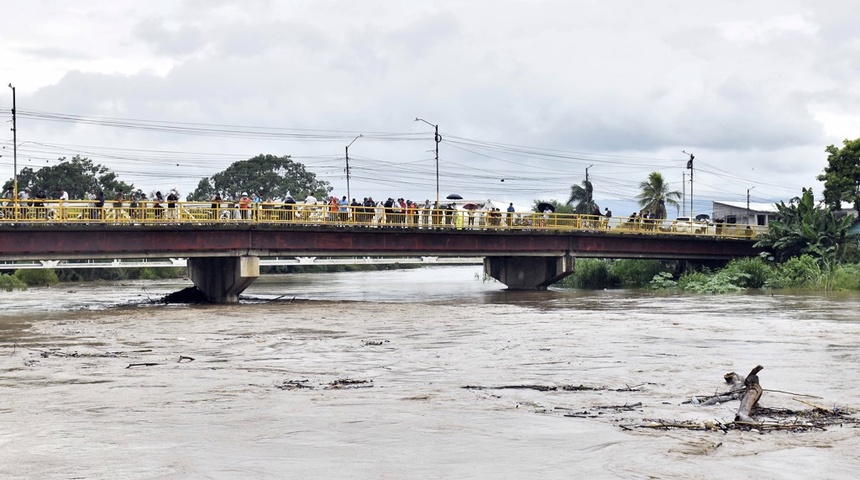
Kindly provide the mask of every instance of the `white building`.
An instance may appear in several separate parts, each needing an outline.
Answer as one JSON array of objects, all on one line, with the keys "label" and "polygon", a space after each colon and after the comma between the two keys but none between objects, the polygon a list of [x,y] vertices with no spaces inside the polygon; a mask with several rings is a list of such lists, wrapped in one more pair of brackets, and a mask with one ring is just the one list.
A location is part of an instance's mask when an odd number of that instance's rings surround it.
[{"label": "white building", "polygon": [[777,212],[776,204],[772,203],[767,203],[719,201],[713,201],[713,221],[717,221],[721,219],[730,224],[742,224],[766,226],[776,216]]}]

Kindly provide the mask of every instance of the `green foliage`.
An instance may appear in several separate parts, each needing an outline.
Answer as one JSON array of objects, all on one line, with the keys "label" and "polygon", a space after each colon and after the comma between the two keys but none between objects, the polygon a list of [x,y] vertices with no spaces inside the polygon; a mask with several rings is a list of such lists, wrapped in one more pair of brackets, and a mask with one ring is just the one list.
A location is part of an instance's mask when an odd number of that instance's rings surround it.
[{"label": "green foliage", "polygon": [[770,222],[768,230],[756,244],[756,248],[762,248],[771,251],[775,258],[780,261],[805,254],[820,258],[831,258],[838,261],[843,259],[849,243],[856,241],[848,232],[852,222],[852,216],[837,218],[834,212],[815,206],[812,190],[804,188],[801,197],[793,198],[787,206],[784,202],[777,203],[778,219]]},{"label": "green foliage", "polygon": [[622,286],[627,287],[643,287],[647,285],[652,281],[654,277],[664,270],[662,263],[657,260],[625,259],[619,259],[612,262],[610,266],[610,273],[613,278],[617,278]]},{"label": "green foliage", "polygon": [[599,259],[577,259],[574,273],[567,277],[562,285],[574,288],[589,289],[601,289],[611,287],[615,282],[610,274],[607,262]]},{"label": "green foliage", "polygon": [[742,258],[733,260],[721,271],[726,273],[730,276],[737,279],[737,286],[744,288],[763,288],[776,277],[778,273],[775,267],[767,263],[759,256],[754,258]]},{"label": "green foliage", "polygon": [[843,264],[838,267],[833,275],[831,289],[834,290],[860,290],[860,265],[854,264]]},{"label": "green foliage", "polygon": [[240,197],[243,192],[255,193],[264,199],[271,197],[279,199],[291,194],[295,199],[300,200],[312,193],[318,198],[324,198],[332,189],[328,182],[317,180],[315,174],[307,171],[303,164],[291,160],[289,156],[279,157],[261,154],[248,160],[235,162],[225,170],[210,177],[201,179],[197,187],[186,199],[197,201],[208,201],[218,192],[224,199]]},{"label": "green foliage", "polygon": [[824,182],[824,200],[831,210],[840,210],[842,201],[851,203],[854,209],[860,213],[860,138],[853,140],[843,140],[843,148],[838,148],[830,144],[825,150],[828,154],[828,165],[825,169],[824,174],[817,176],[818,180]]},{"label": "green foliage", "polygon": [[20,279],[14,275],[4,274],[0,274],[0,289],[10,292],[14,290],[27,290],[27,284]]},{"label": "green foliage", "polygon": [[187,275],[187,269],[180,267],[161,267],[157,268],[147,267],[136,269],[126,269],[131,271],[128,278],[144,280],[154,280],[163,279],[182,278]]},{"label": "green foliage", "polygon": [[[42,167],[36,170],[29,167],[22,168],[18,174],[18,191],[30,187],[33,193],[42,190],[51,198],[59,198],[59,190],[67,190],[70,199],[84,199],[87,192],[95,193],[100,190],[104,192],[106,198],[115,198],[116,192],[121,191],[128,193],[133,190],[134,186],[118,180],[116,174],[105,167],[94,163],[90,160],[76,155],[70,161],[61,156],[59,165]],[[9,179],[4,185],[4,189],[11,191],[13,187],[13,180]]]},{"label": "green foliage", "polygon": [[[574,273],[558,282],[556,286],[563,288],[601,289],[619,286],[632,288],[649,286],[654,276],[661,272],[664,268],[661,262],[656,260],[625,259],[613,260],[589,259],[577,259]],[[671,274],[667,275],[671,278]]]},{"label": "green foliage", "polygon": [[640,183],[641,194],[637,195],[637,199],[643,211],[650,211],[656,218],[663,219],[667,218],[667,214],[666,205],[673,206],[677,212],[680,208],[678,201],[681,197],[681,193],[677,191],[670,191],[668,185],[665,181],[661,173],[655,171],[650,173],[647,180]]},{"label": "green foliage", "polygon": [[574,208],[569,205],[560,203],[556,200],[535,200],[533,204],[533,210],[538,211],[537,206],[542,203],[547,203],[553,205],[555,213],[562,214],[569,214],[574,213]]},{"label": "green foliage", "polygon": [[673,279],[673,275],[669,272],[662,271],[654,275],[648,284],[649,288],[665,290],[674,289],[678,287],[678,282]]},{"label": "green foliage", "polygon": [[80,282],[104,280],[107,281],[115,281],[141,279],[146,280],[166,279],[175,278],[182,278],[187,275],[186,269],[181,267],[143,267],[141,268],[108,268],[86,269],[62,269],[58,270],[58,276],[61,282]]},{"label": "green foliage", "polygon": [[569,198],[566,203],[566,205],[570,206],[576,203],[576,205],[573,211],[578,214],[591,214],[596,210],[597,206],[593,199],[593,186],[590,181],[584,180],[581,185],[572,185]]},{"label": "green foliage", "polygon": [[703,294],[722,294],[742,291],[744,288],[739,285],[748,281],[747,274],[725,269],[710,275],[704,272],[693,272],[682,275],[678,282],[679,288],[683,290]]},{"label": "green foliage", "polygon": [[52,269],[20,269],[15,271],[15,276],[24,283],[29,286],[48,286],[53,285],[59,282],[57,275]]},{"label": "green foliage", "polygon": [[810,255],[805,254],[800,256],[791,258],[785,262],[781,264],[779,268],[781,280],[779,284],[780,288],[818,288],[821,284],[823,273],[819,264],[815,258]]}]

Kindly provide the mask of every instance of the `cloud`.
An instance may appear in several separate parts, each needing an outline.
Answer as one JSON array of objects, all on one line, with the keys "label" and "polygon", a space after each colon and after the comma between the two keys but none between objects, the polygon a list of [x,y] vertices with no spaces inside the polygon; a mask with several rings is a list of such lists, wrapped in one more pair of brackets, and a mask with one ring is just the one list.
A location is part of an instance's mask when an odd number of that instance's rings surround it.
[{"label": "cloud", "polygon": [[[321,132],[319,139],[260,139],[194,136],[26,120],[20,132],[45,143],[184,152],[188,155],[275,153],[296,155],[335,184],[343,184],[342,147],[359,132],[366,136],[354,146],[356,178],[351,189],[385,197],[407,184],[417,197],[435,196],[432,128],[413,119],[418,116],[439,125],[445,141],[440,145],[443,186],[504,196],[525,204],[532,198],[563,197],[591,164],[596,190],[613,199],[631,198],[649,171],[660,170],[680,188],[686,148],[702,160],[698,191],[715,197],[736,195],[755,183],[758,200],[783,197],[813,182],[825,162],[823,147],[857,135],[860,90],[855,81],[860,71],[860,37],[836,2],[722,2],[714,4],[620,2],[514,1],[367,2],[175,1],[154,0],[144,3],[95,2],[76,9],[59,2],[44,11],[28,3],[0,49],[0,59],[19,88],[19,108],[79,115]],[[170,170],[163,173],[187,192],[206,171],[227,166],[213,161],[182,172]],[[134,158],[126,164],[110,160],[120,171],[141,171]],[[154,172],[138,182],[159,182]],[[35,24],[32,35],[16,24]]]}]

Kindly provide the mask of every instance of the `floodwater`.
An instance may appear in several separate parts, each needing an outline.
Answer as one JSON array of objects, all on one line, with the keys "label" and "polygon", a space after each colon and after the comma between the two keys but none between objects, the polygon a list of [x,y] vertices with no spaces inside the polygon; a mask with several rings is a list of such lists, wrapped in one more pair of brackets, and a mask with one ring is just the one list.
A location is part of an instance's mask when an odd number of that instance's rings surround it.
[{"label": "floodwater", "polygon": [[[761,363],[762,406],[804,410],[811,404],[850,411],[860,407],[860,297],[856,294],[766,294],[703,296],[617,290],[590,292],[506,292],[501,284],[483,281],[478,266],[393,271],[263,277],[247,291],[239,306],[157,305],[148,301],[189,285],[184,281],[73,285],[0,294],[0,478],[130,479],[326,478],[341,479],[797,478],[854,479],[860,470],[860,429],[855,422],[807,431],[715,431],[643,428],[652,421],[732,422],[738,401],[711,406],[690,404],[691,397],[725,391],[722,375],[733,370],[743,375]],[[491,387],[584,386],[594,390]]]}]

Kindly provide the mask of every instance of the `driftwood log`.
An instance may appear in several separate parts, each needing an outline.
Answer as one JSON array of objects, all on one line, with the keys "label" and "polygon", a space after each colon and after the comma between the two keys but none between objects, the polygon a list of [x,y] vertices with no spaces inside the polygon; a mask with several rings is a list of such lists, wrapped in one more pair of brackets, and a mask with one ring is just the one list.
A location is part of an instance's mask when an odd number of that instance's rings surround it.
[{"label": "driftwood log", "polygon": [[[763,366],[759,365],[752,369],[750,373],[743,381],[744,390],[740,398],[740,403],[734,422],[746,422],[751,423],[755,421],[752,417],[752,411],[755,407],[761,396],[763,391],[758,378],[757,373],[763,369]],[[740,379],[738,378],[732,378],[732,382]],[[726,375],[726,380],[729,381],[729,375]]]}]

